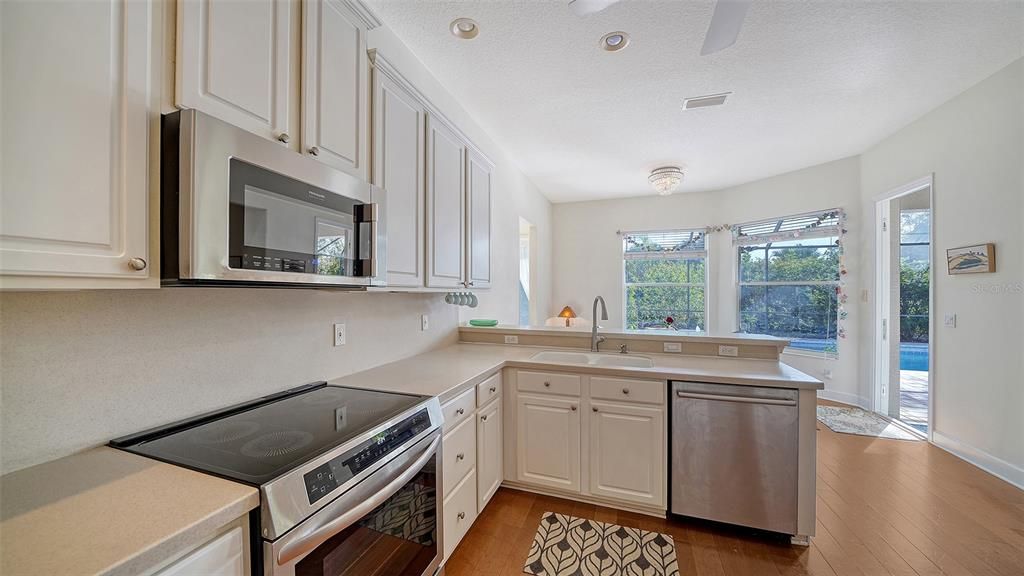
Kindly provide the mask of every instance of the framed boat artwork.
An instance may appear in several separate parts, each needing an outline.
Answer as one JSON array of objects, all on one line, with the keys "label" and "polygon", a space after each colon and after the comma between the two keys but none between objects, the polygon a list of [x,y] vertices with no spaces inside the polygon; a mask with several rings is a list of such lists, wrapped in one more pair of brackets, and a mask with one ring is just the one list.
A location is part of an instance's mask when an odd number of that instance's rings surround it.
[{"label": "framed boat artwork", "polygon": [[949,275],[977,273],[987,273],[996,271],[995,250],[995,245],[990,243],[947,249],[947,266]]}]

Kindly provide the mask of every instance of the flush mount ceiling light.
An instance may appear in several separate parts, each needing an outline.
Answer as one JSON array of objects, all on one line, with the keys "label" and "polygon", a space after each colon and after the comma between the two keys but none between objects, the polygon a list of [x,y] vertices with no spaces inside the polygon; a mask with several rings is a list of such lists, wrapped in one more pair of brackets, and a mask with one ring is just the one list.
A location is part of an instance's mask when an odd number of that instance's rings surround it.
[{"label": "flush mount ceiling light", "polygon": [[458,18],[451,23],[450,30],[453,35],[459,38],[468,40],[476,37],[479,33],[479,26],[475,21],[469,18]]},{"label": "flush mount ceiling light", "polygon": [[679,167],[671,166],[667,166],[653,170],[648,179],[649,182],[659,195],[664,196],[670,195],[678,186],[683,179],[684,173]]},{"label": "flush mount ceiling light", "polygon": [[619,51],[625,48],[630,43],[630,38],[627,33],[620,31],[615,31],[604,35],[601,39],[600,45],[603,50],[613,52]]}]

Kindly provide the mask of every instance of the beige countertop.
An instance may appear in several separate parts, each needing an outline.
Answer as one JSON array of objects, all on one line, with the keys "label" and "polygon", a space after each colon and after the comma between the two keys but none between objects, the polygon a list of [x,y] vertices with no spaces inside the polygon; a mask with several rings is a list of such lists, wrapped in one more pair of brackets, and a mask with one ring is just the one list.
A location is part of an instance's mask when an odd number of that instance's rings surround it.
[{"label": "beige countertop", "polygon": [[[620,330],[600,328],[599,333],[605,337],[635,340],[679,341],[731,345],[773,345],[781,349],[789,346],[790,340],[767,335],[736,333],[715,333],[691,331],[661,330]],[[512,334],[553,335],[590,335],[591,327],[565,327],[498,325],[493,327],[478,327],[464,324],[459,327],[460,332],[480,333],[497,332]]]},{"label": "beige countertop", "polygon": [[111,448],[101,447],[0,476],[0,573],[9,576],[33,575],[138,574],[209,539],[220,528],[260,505],[258,491],[254,488]]},{"label": "beige countertop", "polygon": [[435,396],[444,402],[504,367],[556,370],[615,376],[664,380],[692,380],[705,382],[802,389],[823,389],[823,383],[783,363],[771,360],[737,359],[650,354],[635,354],[652,358],[655,366],[651,368],[629,368],[567,364],[534,361],[530,358],[543,349],[534,347],[460,343],[333,380],[332,384]]}]

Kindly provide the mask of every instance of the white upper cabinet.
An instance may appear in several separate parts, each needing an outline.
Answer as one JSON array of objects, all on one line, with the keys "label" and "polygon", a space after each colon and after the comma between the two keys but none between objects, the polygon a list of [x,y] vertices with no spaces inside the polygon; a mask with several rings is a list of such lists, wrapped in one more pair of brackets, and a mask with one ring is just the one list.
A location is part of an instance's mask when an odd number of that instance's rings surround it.
[{"label": "white upper cabinet", "polygon": [[425,127],[426,113],[423,104],[393,76],[385,61],[377,55],[373,72],[373,182],[387,191],[387,282],[389,286],[422,287],[424,283],[424,197]]},{"label": "white upper cabinet", "polygon": [[156,287],[159,278],[150,259],[149,193],[158,154],[159,104],[164,14],[157,3],[133,0],[96,0],[88,2],[0,2],[0,50],[3,54],[0,112],[2,138],[0,153],[0,287],[19,289],[45,288]]},{"label": "white upper cabinet", "polygon": [[303,5],[304,20],[302,48],[303,58],[302,93],[302,151],[326,163],[364,179],[368,179],[368,113],[369,109],[368,62],[366,51],[366,31],[374,25],[354,4],[343,0],[304,0]]},{"label": "white upper cabinet", "polygon": [[293,87],[298,78],[291,62],[297,46],[293,31],[293,18],[297,17],[298,3],[288,0],[181,0],[178,4],[176,103],[179,107],[195,109],[267,138],[290,142],[293,148],[298,142],[290,126],[293,101]]},{"label": "white upper cabinet", "polygon": [[469,286],[475,288],[485,288],[491,285],[491,258],[492,182],[493,166],[476,152],[469,150],[467,154],[467,212],[468,218],[467,227],[467,265]]},{"label": "white upper cabinet", "polygon": [[455,131],[435,116],[427,116],[427,200],[426,204],[427,266],[427,286],[446,288],[464,286],[465,200],[464,187],[465,145]]}]

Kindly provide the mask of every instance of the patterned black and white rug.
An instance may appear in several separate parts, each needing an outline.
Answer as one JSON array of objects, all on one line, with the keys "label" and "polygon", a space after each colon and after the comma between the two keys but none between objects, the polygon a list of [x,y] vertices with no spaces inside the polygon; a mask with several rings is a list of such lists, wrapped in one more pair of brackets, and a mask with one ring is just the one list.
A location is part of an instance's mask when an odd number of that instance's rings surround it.
[{"label": "patterned black and white rug", "polygon": [[539,576],[679,576],[674,542],[671,536],[654,532],[560,514],[546,512],[541,519],[523,572]]}]

